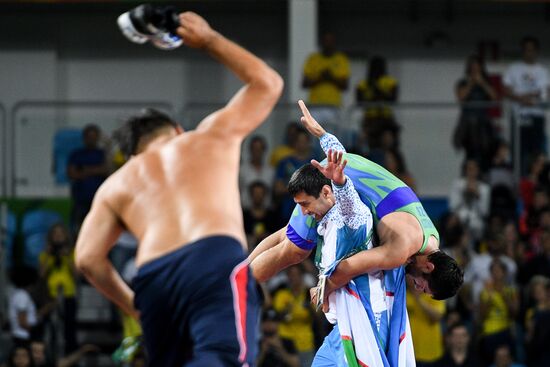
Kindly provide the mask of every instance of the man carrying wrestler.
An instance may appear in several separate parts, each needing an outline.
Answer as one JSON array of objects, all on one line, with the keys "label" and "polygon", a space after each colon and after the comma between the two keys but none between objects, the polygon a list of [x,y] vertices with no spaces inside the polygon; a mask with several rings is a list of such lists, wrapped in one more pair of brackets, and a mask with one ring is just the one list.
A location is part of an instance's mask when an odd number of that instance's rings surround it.
[{"label": "man carrying wrestler", "polygon": [[[430,294],[436,299],[446,299],[456,294],[463,281],[463,272],[454,259],[439,250],[439,234],[413,191],[384,168],[358,155],[345,154],[348,163],[344,173],[352,180],[361,199],[372,212],[379,245],[367,251],[362,251],[341,261],[326,282],[325,298],[335,290],[345,285],[352,279],[359,275],[379,270],[389,270],[405,265],[409,276],[413,278],[416,288]],[[260,281],[265,281],[289,265],[303,261],[317,244],[316,222],[312,216],[318,215],[322,197],[309,196],[306,202],[295,200],[298,204],[287,226],[267,238],[259,244],[249,257],[254,276]],[[310,114],[303,101],[298,101],[304,117],[300,119],[310,133],[319,138],[325,153],[329,150],[346,151],[336,137],[326,132]]]},{"label": "man carrying wrestler", "polygon": [[[132,158],[99,188],[90,211],[83,224],[76,246],[76,264],[94,286],[126,312],[140,318],[150,366],[253,366],[256,355],[256,332],[260,302],[246,259],[246,244],[238,188],[238,172],[241,144],[244,138],[264,121],[279,98],[283,85],[281,77],[261,60],[212,29],[203,18],[192,12],[180,13],[177,34],[187,46],[202,49],[233,72],[245,84],[225,107],[206,117],[195,130],[184,134],[179,126],[167,116],[151,110],[129,119],[117,133],[122,151]],[[123,230],[129,230],[139,241],[136,263],[138,270],[132,290],[125,284],[108,259],[108,253]]]},{"label": "man carrying wrestler", "polygon": [[[403,266],[396,269],[362,274],[350,281],[346,286],[335,291],[330,295],[324,308],[328,320],[335,325],[332,331],[316,354],[312,366],[316,367],[368,365],[374,367],[391,366],[414,367],[414,353],[406,309],[405,275]],[[306,213],[313,215],[318,224],[319,243],[315,257],[315,262],[320,272],[320,283],[311,293],[324,291],[323,282],[334,270],[341,261],[360,251],[372,249],[373,220],[370,210],[361,200],[352,181],[344,172],[347,161],[343,159],[343,152],[335,152],[322,145],[327,154],[327,161],[324,166],[315,161],[300,168],[293,174],[288,186],[289,192]]]}]

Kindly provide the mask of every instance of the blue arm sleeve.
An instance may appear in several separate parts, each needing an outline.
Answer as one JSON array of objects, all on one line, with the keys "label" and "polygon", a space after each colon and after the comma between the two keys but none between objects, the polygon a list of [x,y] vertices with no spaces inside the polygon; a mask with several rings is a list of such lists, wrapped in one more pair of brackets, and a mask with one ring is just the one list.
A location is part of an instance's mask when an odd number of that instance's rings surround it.
[{"label": "blue arm sleeve", "polygon": [[286,234],[289,240],[299,247],[304,250],[311,250],[316,247],[318,235],[316,230],[317,224],[313,217],[304,215],[297,204],[293,212],[288,225]]}]

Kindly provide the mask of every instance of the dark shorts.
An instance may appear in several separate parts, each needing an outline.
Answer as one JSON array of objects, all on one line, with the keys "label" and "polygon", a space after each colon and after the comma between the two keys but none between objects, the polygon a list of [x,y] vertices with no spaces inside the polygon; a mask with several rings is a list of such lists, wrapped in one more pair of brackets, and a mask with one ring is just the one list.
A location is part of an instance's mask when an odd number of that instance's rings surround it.
[{"label": "dark shorts", "polygon": [[149,366],[162,367],[201,366],[253,366],[257,353],[257,337],[261,299],[246,259],[247,255],[239,242],[228,236],[213,236],[194,242],[141,266],[133,283],[135,294],[135,306],[140,312]]}]

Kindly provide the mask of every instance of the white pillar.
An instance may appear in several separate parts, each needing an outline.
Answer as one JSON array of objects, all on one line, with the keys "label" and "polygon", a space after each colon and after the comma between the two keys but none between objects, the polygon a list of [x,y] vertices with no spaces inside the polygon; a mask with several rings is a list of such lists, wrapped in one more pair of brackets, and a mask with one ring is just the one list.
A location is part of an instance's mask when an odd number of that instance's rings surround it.
[{"label": "white pillar", "polygon": [[288,0],[288,21],[289,27],[288,38],[288,43],[289,47],[288,52],[288,79],[286,83],[288,90],[289,102],[292,103],[300,99],[306,99],[307,95],[307,91],[301,88],[303,65],[309,54],[317,50],[317,30],[318,26],[317,13],[318,4],[316,0]]}]

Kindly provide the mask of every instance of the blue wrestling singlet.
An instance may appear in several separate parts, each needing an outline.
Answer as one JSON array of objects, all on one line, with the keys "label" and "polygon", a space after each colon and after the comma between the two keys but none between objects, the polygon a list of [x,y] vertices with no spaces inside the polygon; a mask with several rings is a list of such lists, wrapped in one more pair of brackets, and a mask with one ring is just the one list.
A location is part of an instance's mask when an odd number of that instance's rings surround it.
[{"label": "blue wrestling singlet", "polygon": [[224,366],[253,366],[257,353],[257,336],[261,299],[247,262],[247,255],[242,246],[236,239],[226,236],[214,236],[202,239],[171,252],[140,267],[133,283],[135,294],[135,306],[139,310],[149,365],[156,367],[207,366],[211,367]]}]

